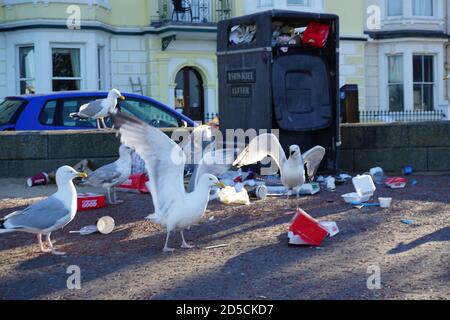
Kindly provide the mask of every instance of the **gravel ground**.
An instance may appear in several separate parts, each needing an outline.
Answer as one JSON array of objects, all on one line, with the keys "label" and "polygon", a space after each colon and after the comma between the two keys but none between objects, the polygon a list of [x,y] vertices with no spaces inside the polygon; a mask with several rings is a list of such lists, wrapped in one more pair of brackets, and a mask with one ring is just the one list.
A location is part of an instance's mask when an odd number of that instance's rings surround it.
[{"label": "gravel ground", "polygon": [[[246,206],[226,206],[216,203],[210,205],[204,221],[185,233],[188,240],[198,247],[192,250],[179,249],[173,254],[165,254],[161,251],[165,238],[165,230],[142,219],[152,211],[150,197],[146,195],[120,194],[125,204],[79,214],[67,228],[54,234],[53,239],[58,250],[69,252],[66,257],[58,257],[40,253],[35,236],[21,233],[0,235],[0,299],[262,299],[450,299],[450,176],[414,176],[418,184],[403,190],[391,190],[383,187],[378,190],[376,196],[393,196],[393,208],[383,210],[378,208],[355,209],[343,203],[339,196],[353,189],[350,185],[340,186],[334,194],[323,190],[318,195],[289,200],[273,198]],[[341,234],[326,240],[321,248],[287,246],[287,233],[292,217],[286,214],[298,205],[318,220],[338,222]],[[53,192],[54,186],[25,189],[23,180],[0,180],[0,217],[26,206]],[[83,237],[68,232],[93,223],[105,214],[114,217],[118,226],[115,232],[110,236],[94,235]],[[73,265],[80,266],[82,287],[78,290],[67,290],[67,268]],[[381,269],[381,290],[367,289],[368,270],[373,265]],[[178,234],[171,237],[171,245],[178,247],[182,242]],[[400,223],[405,218],[415,220],[416,224],[411,226]],[[213,249],[205,247],[223,244],[229,246]],[[91,191],[83,188],[78,191]]]}]

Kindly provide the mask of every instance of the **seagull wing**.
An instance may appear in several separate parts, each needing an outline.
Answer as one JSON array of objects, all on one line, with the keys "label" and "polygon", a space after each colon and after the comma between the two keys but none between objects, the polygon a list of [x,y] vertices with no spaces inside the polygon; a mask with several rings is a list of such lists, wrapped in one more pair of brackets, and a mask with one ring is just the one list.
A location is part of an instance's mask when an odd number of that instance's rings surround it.
[{"label": "seagull wing", "polygon": [[316,173],[325,155],[326,151],[326,149],[320,146],[317,146],[303,154],[303,159],[305,164],[306,164],[308,175],[311,180],[313,180]]},{"label": "seagull wing", "polygon": [[87,180],[85,181],[89,184],[93,186],[100,186],[105,183],[109,184],[113,184],[118,181],[117,180],[121,178],[122,175],[116,163],[111,163],[100,168],[95,171],[90,175],[89,175]]},{"label": "seagull wing", "polygon": [[287,160],[285,153],[277,137],[273,134],[262,134],[252,140],[248,146],[244,149],[233,164],[232,166],[241,167],[253,164],[263,160],[269,155],[276,163],[279,168],[282,168],[284,164]]},{"label": "seagull wing", "polygon": [[78,114],[81,115],[89,117],[93,117],[102,112],[105,107],[104,102],[106,101],[104,100],[96,100],[81,106],[79,111]]},{"label": "seagull wing", "polygon": [[[67,218],[70,214],[70,209],[61,201],[53,197],[48,198],[28,207],[22,211],[16,212],[4,218],[4,225],[9,229],[21,229],[36,230],[38,231],[47,229],[58,226],[62,227],[68,222]],[[65,220],[65,223],[60,222]]]},{"label": "seagull wing", "polygon": [[170,208],[175,201],[183,198],[186,194],[183,180],[185,161],[185,155],[179,146],[161,131],[134,117],[121,113],[113,116],[114,126],[119,129],[124,144],[136,150],[136,153],[144,160],[149,176],[149,187],[155,209],[156,215],[166,215],[170,212]]},{"label": "seagull wing", "polygon": [[210,146],[206,151],[201,160],[199,164],[195,166],[195,169],[190,180],[188,188],[188,192],[192,192],[197,185],[200,177],[205,174],[210,174],[214,175],[218,177],[222,175],[228,171],[232,166],[235,156],[234,149],[224,149],[216,150]]}]

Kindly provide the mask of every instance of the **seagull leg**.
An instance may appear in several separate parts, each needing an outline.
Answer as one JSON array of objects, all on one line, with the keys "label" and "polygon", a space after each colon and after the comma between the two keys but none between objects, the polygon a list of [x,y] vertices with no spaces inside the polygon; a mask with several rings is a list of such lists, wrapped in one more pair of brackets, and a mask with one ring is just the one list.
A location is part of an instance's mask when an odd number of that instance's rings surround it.
[{"label": "seagull leg", "polygon": [[100,119],[96,119],[97,128],[100,129],[101,129]]},{"label": "seagull leg", "polygon": [[107,125],[106,124],[104,118],[101,118],[101,120],[103,124],[103,128],[106,129],[107,129]]},{"label": "seagull leg", "polygon": [[114,204],[120,204],[124,202],[123,200],[117,200],[117,195],[116,188],[113,187],[112,190],[113,190]]},{"label": "seagull leg", "polygon": [[38,234],[37,236],[38,242],[40,246],[41,252],[46,253],[50,253],[51,251],[51,249],[45,249],[43,245],[42,238],[42,234]]},{"label": "seagull leg", "polygon": [[185,241],[184,234],[183,230],[180,231],[180,232],[182,239],[182,244],[181,248],[186,249],[191,249],[195,247],[191,245],[190,245]]},{"label": "seagull leg", "polygon": [[299,201],[300,197],[300,187],[298,187],[294,190],[296,193],[296,198],[297,206],[297,210],[299,210],[300,205]]},{"label": "seagull leg", "polygon": [[50,232],[48,235],[47,233],[47,241],[51,249],[51,253],[54,255],[62,256],[67,254],[63,252],[60,252],[56,251],[51,241],[50,234],[51,236]]},{"label": "seagull leg", "polygon": [[163,252],[173,253],[175,250],[172,248],[168,247],[168,243],[170,235],[170,231],[168,229],[167,233],[165,245],[163,249]]}]

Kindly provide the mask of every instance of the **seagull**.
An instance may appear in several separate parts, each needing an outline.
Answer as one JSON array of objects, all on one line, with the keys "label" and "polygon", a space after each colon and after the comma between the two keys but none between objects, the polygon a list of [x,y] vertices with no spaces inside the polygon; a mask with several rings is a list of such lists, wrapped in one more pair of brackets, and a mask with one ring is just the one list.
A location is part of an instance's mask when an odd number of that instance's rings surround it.
[{"label": "seagull", "polygon": [[[45,253],[51,253],[55,255],[65,255],[65,253],[56,251],[53,245],[50,237],[52,232],[61,229],[71,222],[75,217],[77,210],[77,193],[72,180],[76,178],[86,178],[87,174],[78,172],[69,166],[65,166],[58,169],[56,175],[56,180],[58,188],[57,192],[48,198],[34,204],[22,211],[18,211],[11,214],[0,220],[0,234],[12,232],[24,232],[37,234],[38,241],[41,251]],[[45,249],[42,242],[42,235],[45,235],[50,249]]]},{"label": "seagull", "polygon": [[172,248],[168,247],[169,238],[172,231],[179,229],[182,240],[182,248],[188,249],[193,247],[185,241],[183,230],[199,222],[206,211],[209,200],[210,190],[214,187],[225,187],[214,175],[205,174],[200,177],[195,189],[191,193],[187,193],[184,184],[184,172],[186,157],[181,148],[172,140],[162,132],[146,123],[131,116],[123,114],[113,115],[114,127],[118,129],[121,135],[122,143],[134,149],[145,162],[149,177],[148,185],[156,212],[145,218],[168,229],[163,252],[175,252]]},{"label": "seagull", "polygon": [[[107,196],[109,204],[113,205],[122,203],[122,201],[118,201],[117,198],[115,187],[122,184],[128,179],[131,174],[132,166],[132,156],[133,150],[125,145],[121,145],[119,149],[119,159],[113,163],[104,166],[96,170],[92,173],[89,176],[85,181],[85,183],[91,186],[96,187],[101,187],[107,189]],[[113,198],[112,200],[111,193],[111,188],[113,191]]]},{"label": "seagull", "polygon": [[116,89],[112,89],[109,93],[106,99],[102,99],[93,101],[81,106],[79,112],[70,114],[70,117],[74,119],[85,119],[83,120],[92,119],[96,119],[98,128],[101,128],[100,124],[102,123],[105,129],[106,125],[104,119],[114,113],[116,108],[118,99],[125,100],[125,97]]},{"label": "seagull", "polygon": [[294,191],[298,196],[301,187],[305,182],[305,172],[304,168],[306,163],[307,172],[310,179],[313,180],[319,166],[325,154],[326,150],[322,146],[317,146],[302,155],[299,145],[292,145],[289,149],[289,157],[288,159],[277,137],[273,134],[263,134],[253,139],[237,158],[232,166],[241,167],[253,164],[263,160],[269,155],[274,160],[280,170],[281,181],[287,192]]}]

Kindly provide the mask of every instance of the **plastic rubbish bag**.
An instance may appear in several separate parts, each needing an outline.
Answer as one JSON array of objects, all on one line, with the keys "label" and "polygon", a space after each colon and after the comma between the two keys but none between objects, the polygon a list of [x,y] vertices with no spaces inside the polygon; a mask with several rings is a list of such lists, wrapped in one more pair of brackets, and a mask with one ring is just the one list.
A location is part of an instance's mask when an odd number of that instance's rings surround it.
[{"label": "plastic rubbish bag", "polygon": [[233,187],[229,187],[229,186],[220,190],[218,196],[220,201],[225,204],[233,204],[246,205],[250,205],[250,200],[249,195],[246,189],[242,188],[240,192],[237,192],[235,188]]}]

